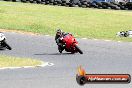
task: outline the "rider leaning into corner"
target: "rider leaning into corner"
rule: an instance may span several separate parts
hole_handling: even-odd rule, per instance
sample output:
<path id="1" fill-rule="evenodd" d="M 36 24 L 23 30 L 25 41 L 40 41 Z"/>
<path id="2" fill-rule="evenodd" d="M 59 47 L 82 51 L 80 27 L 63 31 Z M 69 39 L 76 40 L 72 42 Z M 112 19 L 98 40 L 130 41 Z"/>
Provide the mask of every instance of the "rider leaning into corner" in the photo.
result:
<path id="1" fill-rule="evenodd" d="M 7 40 L 6 39 L 5 35 L 3 34 L 5 33 L 0 32 L 0 42 L 3 41 Z"/>
<path id="2" fill-rule="evenodd" d="M 12 49 L 6 42 L 6 38 L 4 34 L 5 33 L 0 32 L 0 48 L 4 48 L 5 47 L 10 50 Z"/>
<path id="3" fill-rule="evenodd" d="M 59 52 L 61 52 L 65 49 L 65 45 L 62 41 L 63 37 L 68 34 L 70 33 L 66 33 L 61 30 L 62 29 L 57 29 L 55 38 L 56 44 L 57 42 Z"/>

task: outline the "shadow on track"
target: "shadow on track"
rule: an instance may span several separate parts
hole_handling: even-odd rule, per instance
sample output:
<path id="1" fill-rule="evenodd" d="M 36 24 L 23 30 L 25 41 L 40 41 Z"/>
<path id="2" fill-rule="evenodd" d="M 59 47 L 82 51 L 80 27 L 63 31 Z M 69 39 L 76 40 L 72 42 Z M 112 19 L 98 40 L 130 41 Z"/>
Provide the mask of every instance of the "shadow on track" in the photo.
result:
<path id="1" fill-rule="evenodd" d="M 5 51 L 5 49 L 0 49 L 0 51 Z"/>
<path id="2" fill-rule="evenodd" d="M 41 54 L 33 54 L 36 55 L 75 55 L 71 53 L 49 53 L 51 54 L 47 53 L 43 53 Z"/>

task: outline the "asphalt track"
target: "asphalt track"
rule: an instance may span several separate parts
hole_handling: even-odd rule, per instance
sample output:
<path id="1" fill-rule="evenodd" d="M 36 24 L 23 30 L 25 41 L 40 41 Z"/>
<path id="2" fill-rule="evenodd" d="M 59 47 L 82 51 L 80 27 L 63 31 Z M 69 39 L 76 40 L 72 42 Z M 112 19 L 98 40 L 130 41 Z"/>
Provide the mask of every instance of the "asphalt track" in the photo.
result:
<path id="1" fill-rule="evenodd" d="M 9 51 L 10 50 L 0 51 L 0 54 L 4 54 L 14 56 L 25 57 L 29 57 L 49 62 L 54 63 L 54 65 L 52 66 L 48 66 L 41 68 L 33 68 L 23 69 L 25 68 L 17 69 L 10 69 L 0 70 L 0 88 L 132 88 L 132 84 L 87 84 L 83 86 L 78 85 L 76 82 L 76 78 L 75 78 L 77 71 L 77 67 L 82 64 L 82 67 L 86 69 L 86 72 L 90 74 L 94 73 L 105 74 L 109 73 L 116 74 L 128 74 L 132 75 L 132 43 L 124 42 L 102 41 L 104 40 L 88 40 L 78 39 L 80 46 L 84 53 L 83 55 L 79 54 L 69 54 L 65 52 L 63 53 L 65 54 L 59 54 L 57 50 L 57 47 L 54 40 L 54 37 L 48 36 L 43 36 L 39 35 L 39 36 L 23 34 L 13 33 L 6 32 L 5 35 L 7 36 L 7 40 L 8 44 L 12 46 L 13 50 Z"/>

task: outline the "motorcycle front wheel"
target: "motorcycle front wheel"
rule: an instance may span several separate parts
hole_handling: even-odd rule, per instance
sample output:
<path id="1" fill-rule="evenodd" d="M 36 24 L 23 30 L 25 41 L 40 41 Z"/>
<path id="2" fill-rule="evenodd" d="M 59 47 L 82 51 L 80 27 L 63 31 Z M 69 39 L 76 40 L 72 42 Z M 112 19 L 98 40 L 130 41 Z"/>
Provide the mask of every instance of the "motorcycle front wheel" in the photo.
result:
<path id="1" fill-rule="evenodd" d="M 4 44 L 7 49 L 12 50 L 12 49 L 4 40 Z"/>
<path id="2" fill-rule="evenodd" d="M 83 54 L 82 50 L 76 45 L 75 46 L 76 50 L 81 54 Z"/>

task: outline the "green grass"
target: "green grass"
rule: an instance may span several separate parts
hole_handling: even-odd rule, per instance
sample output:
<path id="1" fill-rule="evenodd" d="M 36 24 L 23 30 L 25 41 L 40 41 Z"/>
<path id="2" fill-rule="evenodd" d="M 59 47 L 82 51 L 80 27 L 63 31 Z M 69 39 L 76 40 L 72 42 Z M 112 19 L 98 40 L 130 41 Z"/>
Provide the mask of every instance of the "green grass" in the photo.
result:
<path id="1" fill-rule="evenodd" d="M 43 34 L 46 34 L 55 35 L 55 29 L 60 28 L 67 32 L 70 32 L 76 36 L 74 37 L 84 37 L 91 38 L 104 39 L 117 40 L 128 41 L 132 41 L 132 39 L 128 38 L 120 38 L 115 36 L 115 34 L 119 31 L 124 31 L 132 29 L 132 13 L 131 11 L 111 10 L 98 9 L 86 8 L 72 8 L 56 6 L 42 5 L 26 3 L 6 2 L 2 2 L 1 0 L 0 5 L 0 28 L 5 29 L 9 29 L 26 31 Z"/>
<path id="2" fill-rule="evenodd" d="M 24 58 L 14 57 L 10 56 L 0 55 L 0 68 L 3 67 L 13 67 L 26 66 L 34 66 L 42 64 L 41 63 L 41 61 L 33 59 L 28 58 Z"/>

